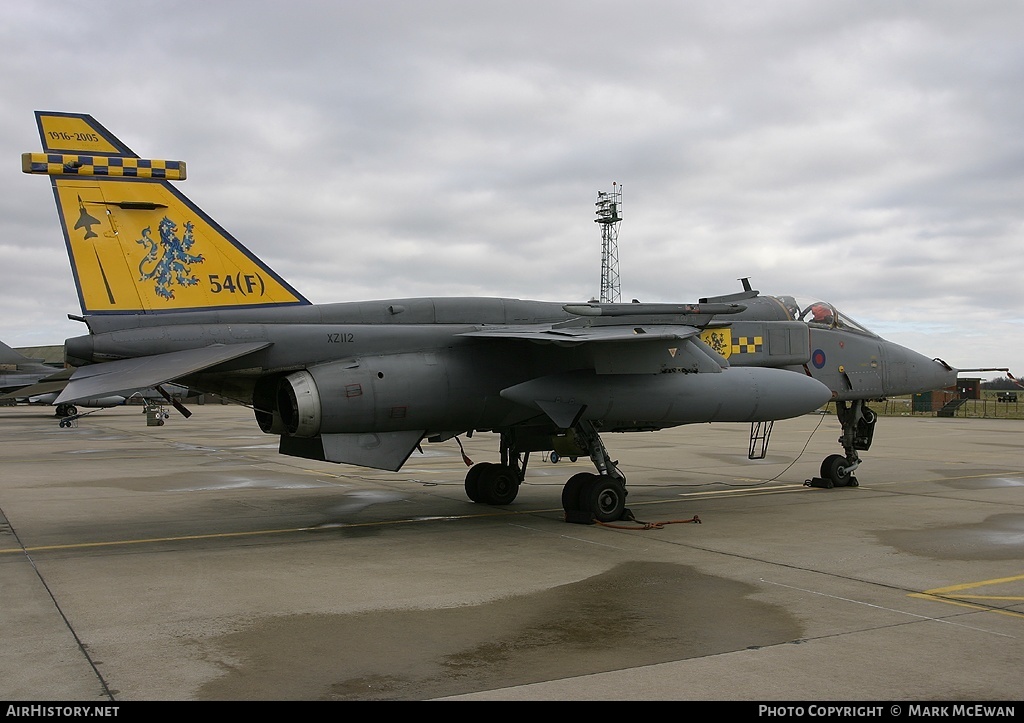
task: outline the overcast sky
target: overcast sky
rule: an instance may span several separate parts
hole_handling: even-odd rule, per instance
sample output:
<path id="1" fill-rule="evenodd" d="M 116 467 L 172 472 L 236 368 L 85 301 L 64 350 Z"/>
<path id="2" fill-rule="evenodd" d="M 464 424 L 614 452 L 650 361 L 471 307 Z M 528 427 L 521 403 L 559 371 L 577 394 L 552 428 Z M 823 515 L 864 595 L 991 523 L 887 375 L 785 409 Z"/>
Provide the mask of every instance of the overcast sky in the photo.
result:
<path id="1" fill-rule="evenodd" d="M 48 181 L 20 173 L 20 153 L 41 150 L 33 110 L 88 112 L 141 156 L 187 161 L 189 179 L 178 187 L 314 303 L 397 297 L 477 295 L 580 302 L 600 294 L 601 236 L 594 215 L 597 192 L 622 184 L 623 218 L 618 239 L 622 300 L 686 302 L 739 290 L 742 276 L 764 293 L 821 296 L 882 336 L 960 367 L 1005 366 L 1024 376 L 1024 3 L 1014 0 L 912 2 L 849 0 L 602 2 L 439 0 L 357 2 L 52 0 L 3 4 L 0 14 L 0 287 L 0 338 L 15 347 L 54 344 L 86 332 L 66 314 L 80 312 Z"/>

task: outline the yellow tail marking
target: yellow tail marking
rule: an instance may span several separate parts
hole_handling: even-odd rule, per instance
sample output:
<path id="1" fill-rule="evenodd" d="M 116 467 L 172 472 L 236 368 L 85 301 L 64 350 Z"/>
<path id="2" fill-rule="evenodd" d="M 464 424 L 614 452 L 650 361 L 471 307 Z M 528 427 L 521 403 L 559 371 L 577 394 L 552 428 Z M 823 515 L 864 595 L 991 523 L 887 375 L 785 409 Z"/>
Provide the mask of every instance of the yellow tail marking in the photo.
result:
<path id="1" fill-rule="evenodd" d="M 59 151 L 63 150 L 101 154 L 118 154 L 122 152 L 110 142 L 81 116 L 74 116 L 39 114 L 39 120 L 45 151 Z"/>
<path id="2" fill-rule="evenodd" d="M 232 307 L 308 304 L 306 300 L 169 183 L 186 177 L 184 162 L 141 158 L 89 115 L 40 111 L 36 112 L 44 153 L 24 153 L 21 164 L 26 173 L 50 175 L 83 307 L 86 313 L 109 312 L 136 313 Z"/>
<path id="3" fill-rule="evenodd" d="M 109 311 L 163 311 L 215 307 L 299 303 L 300 299 L 271 273 L 238 247 L 204 216 L 173 193 L 168 184 L 159 181 L 103 180 L 97 177 L 80 178 L 63 176 L 53 178 L 64 226 L 85 309 L 90 312 Z"/>

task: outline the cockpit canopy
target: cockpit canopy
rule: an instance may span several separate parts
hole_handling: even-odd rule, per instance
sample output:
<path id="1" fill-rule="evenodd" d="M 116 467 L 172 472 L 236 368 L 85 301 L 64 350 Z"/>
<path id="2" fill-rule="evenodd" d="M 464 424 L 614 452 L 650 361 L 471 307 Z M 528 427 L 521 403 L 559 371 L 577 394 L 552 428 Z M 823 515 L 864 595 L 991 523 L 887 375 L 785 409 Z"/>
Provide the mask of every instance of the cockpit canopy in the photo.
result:
<path id="1" fill-rule="evenodd" d="M 824 328 L 839 328 L 870 336 L 878 336 L 865 327 L 837 309 L 831 303 L 811 298 L 804 298 L 784 295 L 771 297 L 786 309 L 789 320 L 803 321 L 809 325 Z"/>

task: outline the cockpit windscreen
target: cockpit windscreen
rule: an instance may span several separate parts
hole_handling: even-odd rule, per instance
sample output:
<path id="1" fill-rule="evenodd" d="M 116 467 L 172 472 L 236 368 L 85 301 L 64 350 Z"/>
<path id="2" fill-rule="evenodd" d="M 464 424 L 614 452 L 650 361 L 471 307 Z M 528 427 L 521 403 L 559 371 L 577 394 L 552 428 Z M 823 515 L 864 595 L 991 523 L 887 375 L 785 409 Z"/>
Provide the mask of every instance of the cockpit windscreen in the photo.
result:
<path id="1" fill-rule="evenodd" d="M 826 328 L 839 328 L 871 336 L 878 336 L 865 327 L 837 309 L 832 304 L 819 300 L 788 296 L 776 296 L 775 299 L 786 309 L 790 319 L 804 322 L 810 325 Z"/>

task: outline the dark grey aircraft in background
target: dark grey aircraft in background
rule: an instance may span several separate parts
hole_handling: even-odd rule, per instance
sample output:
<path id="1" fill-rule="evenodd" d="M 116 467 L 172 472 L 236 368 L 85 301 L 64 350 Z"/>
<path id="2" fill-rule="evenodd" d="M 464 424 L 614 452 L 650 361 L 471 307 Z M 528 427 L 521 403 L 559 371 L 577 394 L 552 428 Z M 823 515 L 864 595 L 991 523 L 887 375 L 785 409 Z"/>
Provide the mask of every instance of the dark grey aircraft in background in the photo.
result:
<path id="1" fill-rule="evenodd" d="M 62 419 L 62 426 L 70 426 L 70 421 L 78 416 L 78 406 L 95 409 L 104 409 L 126 404 L 131 397 L 138 397 L 149 403 L 167 401 L 176 406 L 180 405 L 179 398 L 187 395 L 189 390 L 178 385 L 163 385 L 160 393 L 156 389 L 126 390 L 122 393 L 88 398 L 77 398 L 74 403 L 63 402 L 57 403 L 57 399 L 68 384 L 74 370 L 55 367 L 45 363 L 40 359 L 31 359 L 0 341 L 0 402 L 15 403 L 20 402 L 37 405 L 55 405 L 54 415 Z"/>
<path id="2" fill-rule="evenodd" d="M 28 387 L 45 378 L 60 372 L 60 368 L 44 363 L 42 359 L 31 359 L 0 340 L 0 393 L 7 394 Z"/>
<path id="3" fill-rule="evenodd" d="M 0 402 L 48 405 L 53 403 L 66 386 L 73 370 L 44 363 L 42 359 L 31 359 L 0 341 Z M 79 400 L 81 406 L 103 408 L 124 403 L 125 397 L 110 397 L 103 399 Z M 78 411 L 76 405 L 63 403 L 56 406 L 55 416 L 64 417 L 76 415 Z"/>
<path id="4" fill-rule="evenodd" d="M 827 304 L 801 304 L 792 297 L 762 296 L 745 282 L 743 292 L 682 304 L 557 303 L 499 298 L 419 298 L 313 305 L 171 185 L 185 178 L 184 162 L 141 159 L 88 114 L 36 112 L 44 152 L 23 154 L 23 171 L 49 175 L 82 307 L 89 334 L 66 340 L 66 361 L 76 368 L 58 403 L 175 382 L 252 405 L 260 429 L 280 437 L 281 454 L 396 471 L 424 441 L 439 442 L 486 431 L 498 434 L 500 461 L 471 465 L 464 481 L 472 501 L 506 506 L 515 500 L 532 451 L 590 457 L 597 471 L 569 478 L 561 494 L 568 521 L 614 521 L 625 515 L 626 479 L 606 450 L 601 433 L 647 431 L 700 422 L 766 422 L 799 416 L 836 400 L 844 451 L 823 461 L 821 476 L 836 485 L 851 484 L 861 451 L 869 447 L 876 419 L 865 401 L 951 386 L 958 370 L 880 338 Z"/>

